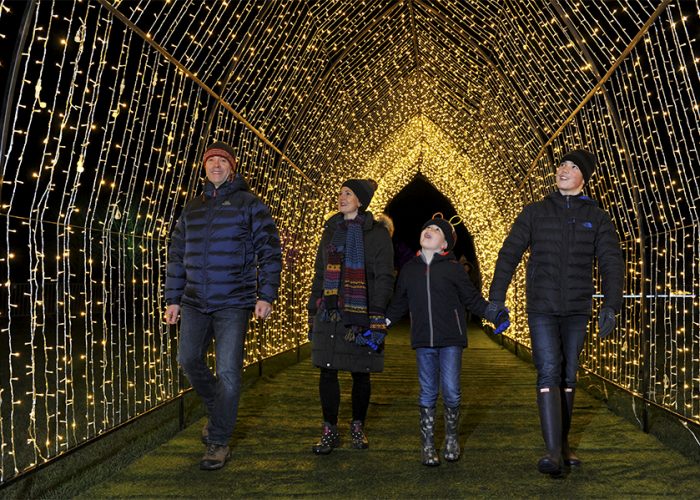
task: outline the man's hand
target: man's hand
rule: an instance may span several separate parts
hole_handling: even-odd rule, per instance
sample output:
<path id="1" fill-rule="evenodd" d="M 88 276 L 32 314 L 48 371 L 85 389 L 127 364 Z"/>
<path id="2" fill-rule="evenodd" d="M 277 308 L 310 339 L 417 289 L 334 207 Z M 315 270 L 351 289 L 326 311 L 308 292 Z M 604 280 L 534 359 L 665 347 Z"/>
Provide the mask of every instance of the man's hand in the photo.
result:
<path id="1" fill-rule="evenodd" d="M 255 317 L 263 320 L 268 318 L 272 311 L 272 306 L 270 303 L 263 300 L 257 300 L 255 307 Z"/>
<path id="2" fill-rule="evenodd" d="M 180 306 L 177 304 L 171 304 L 166 307 L 165 316 L 165 320 L 167 324 L 176 324 L 180 316 Z"/>

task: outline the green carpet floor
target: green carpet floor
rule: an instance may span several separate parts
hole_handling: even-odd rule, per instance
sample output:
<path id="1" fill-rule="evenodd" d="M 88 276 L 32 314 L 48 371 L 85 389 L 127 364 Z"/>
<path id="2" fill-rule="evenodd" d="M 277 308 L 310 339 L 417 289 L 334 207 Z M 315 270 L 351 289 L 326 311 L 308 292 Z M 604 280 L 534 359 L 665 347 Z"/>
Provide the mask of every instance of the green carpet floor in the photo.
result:
<path id="1" fill-rule="evenodd" d="M 572 441 L 584 463 L 581 468 L 568 471 L 558 480 L 539 474 L 534 466 L 543 449 L 535 403 L 534 368 L 488 339 L 482 331 L 472 328 L 469 347 L 463 357 L 463 402 L 461 430 L 462 460 L 431 469 L 420 464 L 415 353 L 410 349 L 407 326 L 399 325 L 388 338 L 385 373 L 373 376 L 372 396 L 366 428 L 370 443 L 369 451 L 349 449 L 348 423 L 350 418 L 349 392 L 351 383 L 349 376 L 342 375 L 341 425 L 345 442 L 329 456 L 314 456 L 310 450 L 320 432 L 321 420 L 317 387 L 318 373 L 308 359 L 273 376 L 264 377 L 243 393 L 238 424 L 232 442 L 232 458 L 222 470 L 211 472 L 199 471 L 198 462 L 205 449 L 199 440 L 203 420 L 187 428 L 176 437 L 83 494 L 83 498 L 127 497 L 226 498 L 296 497 L 349 498 L 461 498 L 476 497 L 641 498 L 665 496 L 696 498 L 700 495 L 700 465 L 665 447 L 657 439 L 610 412 L 604 404 L 582 391 L 577 396 Z"/>

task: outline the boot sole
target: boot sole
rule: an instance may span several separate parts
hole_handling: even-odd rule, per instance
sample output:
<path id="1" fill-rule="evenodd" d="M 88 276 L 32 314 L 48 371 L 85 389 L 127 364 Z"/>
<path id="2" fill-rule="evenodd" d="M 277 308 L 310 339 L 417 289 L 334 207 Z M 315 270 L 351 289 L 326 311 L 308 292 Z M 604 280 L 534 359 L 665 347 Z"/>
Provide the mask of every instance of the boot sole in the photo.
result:
<path id="1" fill-rule="evenodd" d="M 222 468 L 223 468 L 226 463 L 226 462 L 231 456 L 230 452 L 224 459 L 222 462 L 217 463 L 210 465 L 204 464 L 200 462 L 200 470 L 218 470 Z"/>

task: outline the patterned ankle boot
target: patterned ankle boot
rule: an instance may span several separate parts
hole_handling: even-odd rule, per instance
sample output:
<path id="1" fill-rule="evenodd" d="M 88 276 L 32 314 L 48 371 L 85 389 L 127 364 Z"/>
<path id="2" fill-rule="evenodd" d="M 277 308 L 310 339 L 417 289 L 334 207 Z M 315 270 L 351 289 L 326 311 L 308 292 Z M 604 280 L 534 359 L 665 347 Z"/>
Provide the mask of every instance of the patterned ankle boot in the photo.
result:
<path id="1" fill-rule="evenodd" d="M 322 429 L 322 435 L 319 441 L 312 448 L 313 454 L 326 455 L 331 453 L 333 449 L 338 447 L 340 443 L 340 435 L 337 429 L 337 426 L 324 421 Z"/>
<path id="2" fill-rule="evenodd" d="M 459 460 L 461 451 L 458 439 L 459 435 L 459 426 L 460 408 L 458 407 L 450 408 L 445 406 L 445 413 L 444 417 L 445 425 L 445 441 L 443 455 L 446 461 L 453 462 Z"/>
<path id="3" fill-rule="evenodd" d="M 367 449 L 369 445 L 368 440 L 364 432 L 363 425 L 362 421 L 356 420 L 351 422 L 350 427 L 350 432 L 352 443 L 352 447 L 356 449 Z"/>

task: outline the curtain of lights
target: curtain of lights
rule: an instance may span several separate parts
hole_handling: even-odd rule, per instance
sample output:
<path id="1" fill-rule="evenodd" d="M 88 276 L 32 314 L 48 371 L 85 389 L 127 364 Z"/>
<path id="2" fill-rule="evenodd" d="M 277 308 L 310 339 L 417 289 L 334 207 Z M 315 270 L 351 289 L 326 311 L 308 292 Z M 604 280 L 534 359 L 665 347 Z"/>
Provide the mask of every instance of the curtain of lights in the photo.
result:
<path id="1" fill-rule="evenodd" d="M 202 175 L 199 159 L 204 146 L 216 138 L 231 142 L 239 153 L 241 170 L 255 192 L 270 206 L 281 233 L 284 262 L 280 300 L 270 321 L 251 323 L 245 353 L 249 364 L 305 343 L 305 305 L 313 256 L 323 218 L 331 209 L 338 186 L 346 177 L 374 177 L 380 184 L 371 209 L 379 212 L 419 171 L 449 198 L 472 236 L 487 290 L 499 247 L 521 206 L 552 191 L 555 160 L 568 148 L 581 146 L 596 151 L 601 163 L 587 191 L 611 214 L 623 242 L 627 265 L 625 306 L 613 337 L 599 342 L 593 329 L 583 357 L 584 368 L 688 421 L 700 423 L 700 351 L 698 174 L 700 63 L 698 3 L 640 0 L 630 2 L 401 0 L 175 1 L 103 0 L 20 2 L 0 0 L 0 54 L 7 97 L 3 103 L 0 280 L 0 484 L 181 394 L 187 388 L 176 364 L 177 330 L 162 323 L 162 293 L 169 233 L 184 203 L 199 192 Z M 523 308 L 524 278 L 521 266 L 508 295 L 515 322 L 508 335 L 529 345 Z"/>

